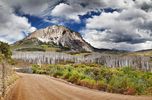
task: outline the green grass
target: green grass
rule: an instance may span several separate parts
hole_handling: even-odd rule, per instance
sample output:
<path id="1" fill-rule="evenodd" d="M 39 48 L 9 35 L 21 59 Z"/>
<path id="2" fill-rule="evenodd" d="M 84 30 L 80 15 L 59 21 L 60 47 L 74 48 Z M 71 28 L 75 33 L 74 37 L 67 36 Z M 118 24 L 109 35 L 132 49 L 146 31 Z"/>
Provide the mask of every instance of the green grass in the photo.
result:
<path id="1" fill-rule="evenodd" d="M 110 68 L 104 67 L 100 65 L 96 64 L 56 64 L 58 65 L 54 65 L 42 66 L 34 65 L 33 64 L 32 69 L 34 73 L 42 74 L 46 74 L 57 78 L 61 78 L 66 80 L 72 83 L 90 88 L 104 91 L 114 93 L 119 93 L 129 95 L 152 95 L 152 73 L 148 72 L 144 72 L 127 67 L 119 68 Z"/>
<path id="2" fill-rule="evenodd" d="M 21 49 L 17 49 L 17 51 L 43 51 L 44 53 L 45 49 L 39 48 L 19 48 Z"/>
<path id="3" fill-rule="evenodd" d="M 91 54 L 91 52 L 85 51 L 81 51 L 79 52 L 69 52 L 66 54 L 75 55 L 83 55 L 87 56 Z"/>
<path id="4" fill-rule="evenodd" d="M 71 49 L 67 47 L 63 47 L 52 42 L 44 43 L 35 38 L 31 39 L 25 39 L 18 42 L 12 45 L 11 44 L 11 48 L 12 50 L 21 51 L 54 51 L 58 52 L 67 51 Z"/>

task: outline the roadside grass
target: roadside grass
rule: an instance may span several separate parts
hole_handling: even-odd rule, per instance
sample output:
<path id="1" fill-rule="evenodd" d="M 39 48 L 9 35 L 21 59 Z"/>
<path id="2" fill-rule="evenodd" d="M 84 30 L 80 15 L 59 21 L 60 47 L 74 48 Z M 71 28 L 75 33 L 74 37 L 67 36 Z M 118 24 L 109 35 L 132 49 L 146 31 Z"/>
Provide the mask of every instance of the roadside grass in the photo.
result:
<path id="1" fill-rule="evenodd" d="M 6 85 L 7 87 L 11 85 L 18 79 L 19 79 L 19 76 L 15 73 L 13 74 L 7 78 Z"/>
<path id="2" fill-rule="evenodd" d="M 13 74 L 7 77 L 6 77 L 5 90 L 5 96 L 6 96 L 9 90 L 10 90 L 10 86 L 18 79 L 19 79 L 19 76 L 14 72 Z M 0 100 L 6 100 L 4 98 L 6 97 L 4 97 L 0 94 Z M 2 92 L 1 90 L 0 92 Z"/>
<path id="3" fill-rule="evenodd" d="M 34 65 L 32 67 L 33 73 L 42 74 L 46 74 L 57 78 L 61 78 L 66 80 L 74 84 L 80 85 L 86 87 L 93 89 L 96 89 L 112 93 L 118 93 L 128 95 L 152 95 L 152 73 L 150 72 L 145 72 L 133 69 L 131 67 L 115 68 L 111 68 L 105 67 L 101 65 L 95 64 L 56 64 L 54 65 L 50 65 L 43 67 L 44 66 Z"/>

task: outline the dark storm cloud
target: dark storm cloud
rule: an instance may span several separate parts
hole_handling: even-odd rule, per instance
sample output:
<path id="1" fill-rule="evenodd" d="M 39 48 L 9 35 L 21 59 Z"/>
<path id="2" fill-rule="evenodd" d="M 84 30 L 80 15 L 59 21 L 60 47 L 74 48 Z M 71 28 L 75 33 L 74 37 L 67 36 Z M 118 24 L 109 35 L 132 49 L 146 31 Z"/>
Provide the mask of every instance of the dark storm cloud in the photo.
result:
<path id="1" fill-rule="evenodd" d="M 58 4 L 59 0 L 6 0 L 5 2 L 14 9 L 16 10 L 16 9 L 23 13 L 33 15 L 43 16 L 44 12 L 50 8 L 56 6 Z"/>
<path id="2" fill-rule="evenodd" d="M 145 10 L 146 11 L 152 10 L 152 3 L 150 4 L 144 3 L 141 5 L 141 9 Z"/>
<path id="3" fill-rule="evenodd" d="M 141 0 L 137 1 L 139 0 L 136 0 L 135 3 L 137 8 L 139 8 L 147 12 L 152 10 L 152 1 L 150 0 L 143 0 L 142 2 Z M 141 1 L 140 3 L 139 1 Z"/>
<path id="4" fill-rule="evenodd" d="M 124 42 L 130 44 L 143 43 L 149 40 L 150 39 L 143 38 L 139 36 L 140 35 L 133 37 L 132 35 L 122 34 L 118 35 L 120 36 L 117 35 L 113 36 L 113 35 L 109 37 L 107 35 L 107 43 L 109 41 L 110 42 L 119 43 Z"/>
<path id="5" fill-rule="evenodd" d="M 87 8 L 92 8 L 93 9 L 98 8 L 102 8 L 106 6 L 106 5 L 104 1 L 105 0 L 66 0 L 67 3 L 71 5 L 78 4 L 80 4 L 82 7 Z"/>

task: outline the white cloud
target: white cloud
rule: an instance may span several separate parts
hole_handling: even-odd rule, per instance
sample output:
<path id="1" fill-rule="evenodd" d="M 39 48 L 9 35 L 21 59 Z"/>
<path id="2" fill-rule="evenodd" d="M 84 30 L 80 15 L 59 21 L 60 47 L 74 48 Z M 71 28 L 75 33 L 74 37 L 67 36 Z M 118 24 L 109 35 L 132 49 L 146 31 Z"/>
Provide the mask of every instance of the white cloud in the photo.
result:
<path id="1" fill-rule="evenodd" d="M 151 49 L 152 47 L 152 41 L 147 41 L 143 43 L 130 44 L 125 42 L 121 42 L 117 43 L 109 41 L 104 41 L 105 38 L 106 40 L 106 33 L 107 35 L 106 31 L 101 32 L 96 30 L 84 30 L 80 32 L 85 33 L 83 37 L 85 40 L 93 46 L 97 48 L 102 48 L 113 49 L 124 50 L 135 51 L 145 49 Z"/>
<path id="2" fill-rule="evenodd" d="M 60 18 L 65 18 L 67 20 L 74 20 L 76 22 L 80 22 L 79 14 L 80 15 L 84 15 L 88 12 L 91 11 L 95 11 L 99 8 L 100 9 L 104 7 L 105 7 L 104 1 L 103 3 L 102 0 L 67 0 L 66 2 L 62 3 L 59 4 L 54 7 L 54 9 L 52 9 L 51 14 L 53 16 L 62 17 Z"/>
<path id="3" fill-rule="evenodd" d="M 135 9 L 131 9 L 127 8 L 129 9 L 125 9 L 120 12 L 114 11 L 116 12 L 110 13 L 106 13 L 104 12 L 100 14 L 102 15 L 96 16 L 95 16 L 86 20 L 86 29 L 83 30 L 85 40 L 86 40 L 94 46 L 99 48 L 103 48 L 104 47 L 112 49 L 113 48 L 117 49 L 136 50 L 143 49 L 152 48 L 151 44 L 150 44 L 152 40 L 152 31 L 151 27 L 152 25 L 152 21 L 151 12 L 147 12 L 141 9 L 133 8 Z"/>
<path id="4" fill-rule="evenodd" d="M 81 12 L 78 11 L 78 10 L 71 6 L 63 3 L 62 3 L 58 5 L 52 10 L 52 11 L 51 15 L 61 17 L 59 16 L 64 17 L 70 19 L 72 19 L 78 22 L 80 21 L 79 16 L 78 16 Z"/>
<path id="5" fill-rule="evenodd" d="M 80 4 L 76 4 L 70 5 L 63 3 L 61 3 L 58 5 L 52 10 L 51 15 L 54 16 L 55 16 L 67 19 L 68 21 L 70 19 L 76 21 L 76 22 L 80 22 L 79 14 L 80 15 L 84 15 L 89 11 L 91 10 L 87 8 L 83 8 Z"/>
<path id="6" fill-rule="evenodd" d="M 31 25 L 32 24 L 28 23 L 28 19 L 24 17 L 20 17 L 14 14 L 12 10 L 8 5 L 3 2 L 0 2 L 1 7 L 0 14 L 0 40 L 10 43 L 12 43 L 25 37 L 23 34 L 24 31 L 25 34 L 33 31 L 37 28 L 31 26 Z"/>
<path id="7" fill-rule="evenodd" d="M 35 15 L 40 16 L 42 17 L 51 15 L 52 11 L 54 15 L 62 17 L 64 16 L 64 17 L 78 21 L 80 20 L 79 17 L 79 15 L 83 15 L 87 12 L 93 10 L 101 9 L 106 8 L 113 8 L 122 9 L 135 8 L 133 7 L 139 8 L 148 9 L 151 7 L 152 1 L 150 0 L 114 0 L 5 0 L 6 3 L 13 8 L 15 8 L 19 9 L 19 11 L 24 13 L 27 14 Z M 63 11 L 65 12 L 60 12 Z M 53 8 L 53 12 L 52 10 Z"/>

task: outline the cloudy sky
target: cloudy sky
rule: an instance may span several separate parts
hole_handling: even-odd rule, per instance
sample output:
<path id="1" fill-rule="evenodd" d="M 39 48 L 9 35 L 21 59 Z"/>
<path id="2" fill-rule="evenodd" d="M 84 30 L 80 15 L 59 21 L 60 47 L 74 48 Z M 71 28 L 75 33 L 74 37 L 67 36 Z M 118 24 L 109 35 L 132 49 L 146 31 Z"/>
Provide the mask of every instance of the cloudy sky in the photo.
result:
<path id="1" fill-rule="evenodd" d="M 0 0 L 0 40 L 5 42 L 12 43 L 21 39 L 22 39 L 30 33 L 34 31 L 54 24 L 61 25 L 68 27 L 75 31 L 80 32 L 85 40 L 95 47 L 100 48 L 116 49 L 136 51 L 134 50 L 152 49 L 152 0 Z"/>

